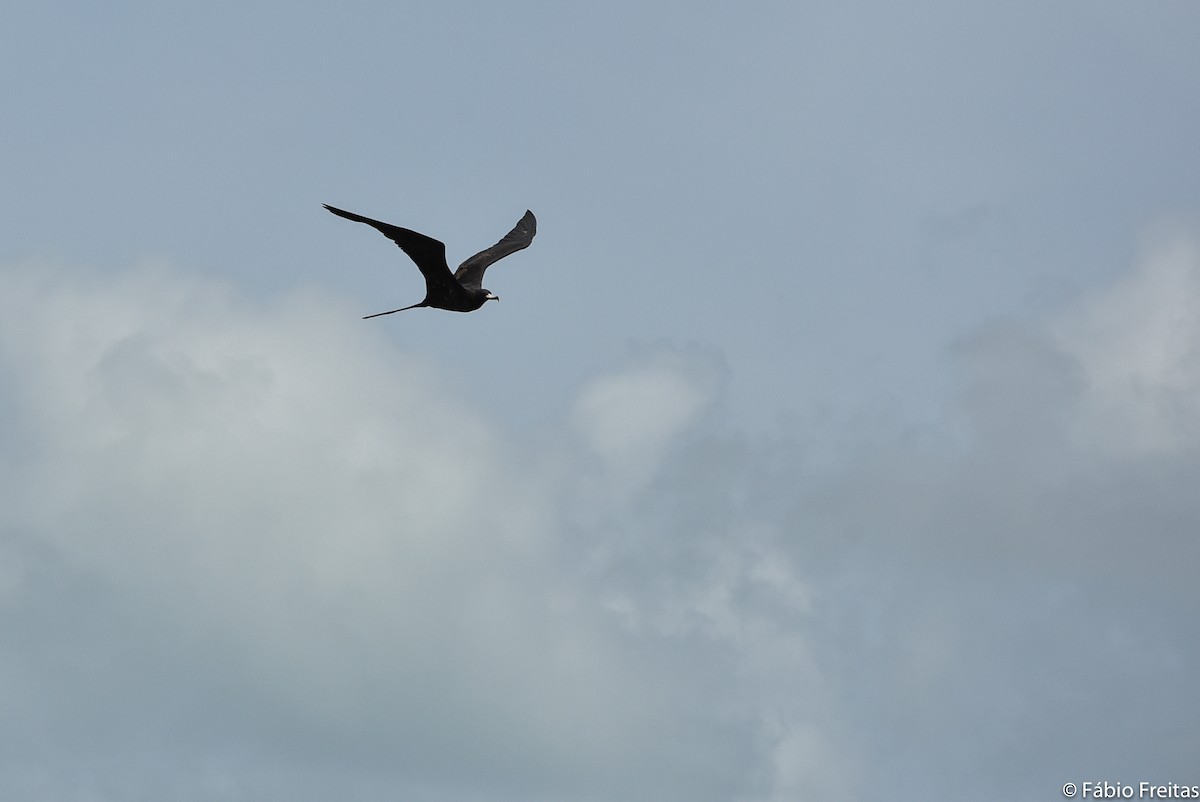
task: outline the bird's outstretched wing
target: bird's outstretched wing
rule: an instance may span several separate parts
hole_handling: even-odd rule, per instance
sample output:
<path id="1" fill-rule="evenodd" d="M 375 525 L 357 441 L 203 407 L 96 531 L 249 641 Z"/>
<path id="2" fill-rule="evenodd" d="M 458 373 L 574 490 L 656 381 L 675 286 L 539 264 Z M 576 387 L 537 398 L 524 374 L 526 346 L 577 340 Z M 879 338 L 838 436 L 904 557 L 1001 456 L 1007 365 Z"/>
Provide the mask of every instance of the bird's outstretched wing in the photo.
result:
<path id="1" fill-rule="evenodd" d="M 398 245 L 416 264 L 425 278 L 429 296 L 458 289 L 446 261 L 444 243 L 414 231 L 389 224 L 324 204 L 324 208 L 334 214 L 347 219 L 372 226 Z"/>
<path id="2" fill-rule="evenodd" d="M 453 274 L 459 283 L 468 290 L 481 288 L 483 276 L 486 269 L 495 262 L 530 245 L 536 232 L 536 220 L 532 212 L 527 210 L 525 214 L 512 230 L 493 246 L 472 256 L 463 262 Z"/>

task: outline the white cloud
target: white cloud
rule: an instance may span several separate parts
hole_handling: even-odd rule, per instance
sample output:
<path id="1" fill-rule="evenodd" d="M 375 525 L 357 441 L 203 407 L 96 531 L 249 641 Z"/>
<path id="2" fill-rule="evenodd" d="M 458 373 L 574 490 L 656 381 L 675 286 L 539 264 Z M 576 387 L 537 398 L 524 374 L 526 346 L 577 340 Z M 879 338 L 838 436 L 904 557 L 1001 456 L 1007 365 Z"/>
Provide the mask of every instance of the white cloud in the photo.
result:
<path id="1" fill-rule="evenodd" d="M 1133 274 L 1091 295 L 1055 325 L 1056 343 L 1079 363 L 1088 387 L 1077 435 L 1105 447 L 1147 452 L 1160 452 L 1192 447 L 1200 440 L 1200 245 L 1186 230 L 1159 230 L 1152 234 Z"/>
<path id="2" fill-rule="evenodd" d="M 5 611 L 28 630 L 29 648 L 0 650 L 0 666 L 27 701 L 9 695 L 6 739 L 38 720 L 51 741 L 68 730 L 98 734 L 67 746 L 45 745 L 34 762 L 63 769 L 64 783 L 85 781 L 65 768 L 94 762 L 97 781 L 118 796 L 137 796 L 145 767 L 127 767 L 115 751 L 140 747 L 215 762 L 226 782 L 253 784 L 254 767 L 313 753 L 333 771 L 391 776 L 407 788 L 460 786 L 464 794 L 581 796 L 588 787 L 605 797 L 647 798 L 731 787 L 746 756 L 723 746 L 736 721 L 695 710 L 670 649 L 643 656 L 615 617 L 604 609 L 576 545 L 563 538 L 559 492 L 573 480 L 546 470 L 561 454 L 529 455 L 441 388 L 432 369 L 390 347 L 380 328 L 363 326 L 344 305 L 305 291 L 256 307 L 204 277 L 157 265 L 101 279 L 91 271 L 23 264 L 2 272 L 5 439 L 20 445 L 3 462 L 11 496 L 1 516 Z M 693 423 L 709 389 L 694 385 L 694 364 L 668 354 L 592 385 L 577 422 L 595 436 L 614 470 L 652 474 L 666 442 Z M 618 414 L 637 411 L 639 397 L 647 399 L 651 414 L 632 418 L 640 442 L 624 441 Z M 222 742 L 241 742 L 262 760 L 230 768 Z M 36 782 L 10 764 L 7 783 Z M 47 797 L 69 787 L 48 783 Z"/>
<path id="3" fill-rule="evenodd" d="M 718 358 L 697 349 L 649 348 L 584 384 L 563 420 L 546 421 L 543 439 L 525 443 L 442 385 L 437 368 L 403 352 L 341 302 L 310 290 L 258 305 L 199 275 L 154 265 L 102 277 L 93 271 L 30 264 L 0 268 L 0 475 L 5 485 L 0 532 L 0 795 L 26 799 L 378 799 L 739 800 L 917 798 L 971 793 L 982 798 L 1039 798 L 1088 771 L 1166 777 L 1192 765 L 1197 631 L 1195 454 L 1186 417 L 1165 416 L 1155 394 L 1191 404 L 1190 315 L 1200 298 L 1191 251 L 1149 257 L 1130 278 L 1037 325 L 984 327 L 958 349 L 966 444 L 939 449 L 940 439 L 864 437 L 836 470 L 814 470 L 803 451 L 727 430 L 719 419 L 725 373 Z"/>
<path id="4" fill-rule="evenodd" d="M 633 485 L 644 483 L 662 459 L 666 448 L 682 433 L 692 428 L 713 401 L 718 379 L 718 366 L 698 355 L 664 349 L 643 355 L 637 363 L 592 379 L 581 391 L 575 403 L 573 419 L 588 445 L 602 459 L 609 470 Z"/>

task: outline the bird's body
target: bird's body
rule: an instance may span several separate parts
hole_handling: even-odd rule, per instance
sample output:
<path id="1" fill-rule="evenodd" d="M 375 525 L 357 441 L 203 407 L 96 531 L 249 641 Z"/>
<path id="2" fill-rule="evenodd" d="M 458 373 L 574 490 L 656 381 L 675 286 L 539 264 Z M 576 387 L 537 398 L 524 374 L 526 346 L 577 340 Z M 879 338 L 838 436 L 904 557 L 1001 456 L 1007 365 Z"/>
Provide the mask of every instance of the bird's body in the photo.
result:
<path id="1" fill-rule="evenodd" d="M 429 307 L 460 312 L 469 312 L 478 309 L 487 301 L 500 299 L 481 286 L 484 272 L 490 265 L 503 258 L 529 246 L 536 232 L 536 219 L 529 210 L 508 234 L 493 246 L 465 260 L 453 274 L 447 265 L 444 243 L 416 232 L 339 209 L 325 204 L 324 208 L 338 216 L 374 227 L 398 245 L 417 265 L 426 280 L 426 296 L 422 302 L 403 308 L 366 316 L 365 319 L 421 307 Z"/>

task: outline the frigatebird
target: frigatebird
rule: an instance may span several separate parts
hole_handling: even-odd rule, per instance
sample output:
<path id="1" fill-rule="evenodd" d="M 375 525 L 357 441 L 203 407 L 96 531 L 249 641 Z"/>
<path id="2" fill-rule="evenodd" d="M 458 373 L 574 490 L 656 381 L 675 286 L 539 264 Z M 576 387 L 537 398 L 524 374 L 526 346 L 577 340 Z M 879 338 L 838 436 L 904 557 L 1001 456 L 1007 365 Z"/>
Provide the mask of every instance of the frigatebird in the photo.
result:
<path id="1" fill-rule="evenodd" d="M 529 246 L 536 232 L 536 220 L 532 212 L 528 210 L 514 228 L 496 244 L 468 258 L 452 274 L 447 264 L 444 243 L 414 231 L 396 226 L 324 204 L 324 208 L 338 216 L 372 226 L 394 242 L 416 263 L 426 281 L 426 296 L 422 302 L 398 309 L 366 316 L 363 320 L 419 307 L 430 307 L 459 312 L 469 312 L 478 309 L 488 300 L 500 300 L 497 296 L 481 286 L 484 273 L 489 266 L 501 259 Z"/>

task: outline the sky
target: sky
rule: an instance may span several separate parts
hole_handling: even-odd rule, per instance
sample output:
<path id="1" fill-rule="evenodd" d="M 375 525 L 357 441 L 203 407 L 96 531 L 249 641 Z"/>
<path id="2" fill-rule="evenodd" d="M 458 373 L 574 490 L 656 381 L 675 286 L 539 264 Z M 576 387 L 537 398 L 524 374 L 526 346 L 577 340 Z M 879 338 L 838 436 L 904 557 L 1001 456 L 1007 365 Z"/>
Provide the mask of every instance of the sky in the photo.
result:
<path id="1" fill-rule="evenodd" d="M 1193 2 L 835 3 L 268 3 L 18 3 L 0 31 L 0 799 L 33 801 L 412 800 L 419 802 L 747 802 L 1061 798 L 1064 783 L 1198 785 L 1200 685 L 1200 136 L 1200 6 Z M 490 268 L 485 284 L 504 300 L 467 315 L 423 309 L 363 322 L 361 316 L 421 300 L 419 271 L 378 232 L 325 213 L 324 202 L 443 239 L 452 265 L 498 240 L 530 208 L 540 223 L 533 245 Z"/>

